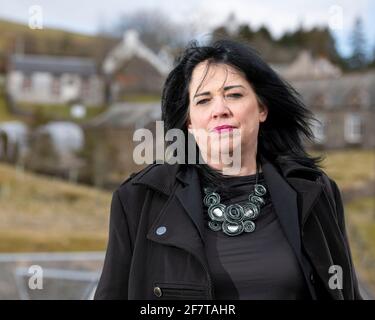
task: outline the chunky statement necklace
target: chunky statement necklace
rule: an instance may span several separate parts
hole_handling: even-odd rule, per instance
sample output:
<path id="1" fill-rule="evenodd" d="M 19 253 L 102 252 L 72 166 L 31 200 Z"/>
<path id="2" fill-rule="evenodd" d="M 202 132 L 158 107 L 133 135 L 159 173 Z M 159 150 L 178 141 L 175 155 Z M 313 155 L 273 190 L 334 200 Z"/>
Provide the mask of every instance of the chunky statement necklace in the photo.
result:
<path id="1" fill-rule="evenodd" d="M 260 213 L 261 207 L 265 206 L 265 201 L 263 198 L 267 192 L 266 187 L 258 183 L 259 168 L 257 163 L 256 179 L 253 191 L 248 195 L 248 201 L 229 205 L 228 206 L 220 203 L 221 198 L 218 193 L 209 188 L 204 188 L 205 195 L 203 201 L 204 205 L 209 208 L 207 209 L 210 220 L 208 223 L 209 228 L 214 231 L 221 231 L 230 236 L 234 236 L 239 235 L 245 232 L 249 233 L 254 232 L 256 226 L 254 220 L 256 220 Z"/>

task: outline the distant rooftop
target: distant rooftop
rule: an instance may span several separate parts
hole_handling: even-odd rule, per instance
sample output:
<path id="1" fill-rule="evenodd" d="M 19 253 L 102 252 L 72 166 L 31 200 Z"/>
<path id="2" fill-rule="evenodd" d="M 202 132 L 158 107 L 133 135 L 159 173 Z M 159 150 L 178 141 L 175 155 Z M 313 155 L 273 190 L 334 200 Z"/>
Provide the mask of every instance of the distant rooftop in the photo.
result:
<path id="1" fill-rule="evenodd" d="M 339 77 L 343 74 L 339 67 L 335 65 L 327 59 L 323 57 L 314 58 L 310 52 L 306 50 L 302 50 L 299 54 L 294 61 L 288 64 L 271 64 L 272 68 L 286 79 L 291 80 L 314 79 L 328 79 L 326 78 L 334 79 Z"/>
<path id="2" fill-rule="evenodd" d="M 87 76 L 92 75 L 96 73 L 96 68 L 95 61 L 89 58 L 73 57 L 50 56 L 46 55 L 30 55 L 16 54 L 11 56 L 10 61 L 10 69 L 15 70 L 21 71 L 25 73 L 42 72 L 47 72 L 55 74 L 70 73 L 79 74 L 83 76 Z"/>
<path id="3" fill-rule="evenodd" d="M 335 79 L 319 79 L 299 80 L 295 80 L 291 82 L 294 88 L 302 95 L 305 102 L 309 105 L 311 105 L 317 102 L 316 100 L 323 99 L 325 107 L 337 108 L 352 103 L 351 99 L 357 99 L 357 103 L 365 107 L 374 108 L 375 106 L 375 80 L 375 71 L 369 71 L 364 73 L 354 73 L 344 74 Z"/>
<path id="4" fill-rule="evenodd" d="M 117 103 L 111 106 L 107 111 L 88 121 L 86 124 L 87 127 L 129 127 L 134 126 L 138 128 L 141 128 L 150 123 L 161 119 L 161 111 L 160 102 L 156 103 Z"/>
<path id="5" fill-rule="evenodd" d="M 172 68 L 173 60 L 171 56 L 169 55 L 167 47 L 161 48 L 158 54 L 155 53 L 142 42 L 137 31 L 135 30 L 128 30 L 124 33 L 122 41 L 109 52 L 103 62 L 102 68 L 104 73 L 108 74 L 112 74 L 126 62 L 130 60 L 134 57 L 140 58 L 149 63 L 162 75 L 166 76 Z"/>

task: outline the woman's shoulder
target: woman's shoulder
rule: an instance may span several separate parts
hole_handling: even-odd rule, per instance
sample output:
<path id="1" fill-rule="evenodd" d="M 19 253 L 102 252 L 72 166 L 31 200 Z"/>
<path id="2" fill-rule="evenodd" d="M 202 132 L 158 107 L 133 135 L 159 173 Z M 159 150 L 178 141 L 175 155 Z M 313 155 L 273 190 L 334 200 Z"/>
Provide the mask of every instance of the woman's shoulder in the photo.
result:
<path id="1" fill-rule="evenodd" d="M 155 163 L 151 164 L 150 164 L 143 168 L 137 171 L 133 172 L 127 177 L 125 179 L 120 185 L 119 188 L 120 188 L 125 185 L 132 181 L 137 177 L 139 177 L 145 174 L 157 166 L 159 166 Z"/>
<path id="2" fill-rule="evenodd" d="M 153 162 L 155 163 L 150 164 L 138 171 L 132 173 L 119 185 L 118 190 L 120 191 L 127 190 L 130 188 L 136 188 L 144 186 L 148 186 L 153 185 L 158 186 L 164 183 L 165 184 L 173 180 L 176 174 L 178 169 L 178 165 L 173 165 L 165 163 L 157 163 Z"/>

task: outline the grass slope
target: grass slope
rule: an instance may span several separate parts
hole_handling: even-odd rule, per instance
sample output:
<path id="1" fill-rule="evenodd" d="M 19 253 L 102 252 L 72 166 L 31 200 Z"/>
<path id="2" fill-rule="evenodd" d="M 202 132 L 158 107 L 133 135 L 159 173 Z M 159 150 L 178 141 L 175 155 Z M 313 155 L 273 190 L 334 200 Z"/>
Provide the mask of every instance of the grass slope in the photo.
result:
<path id="1" fill-rule="evenodd" d="M 98 250 L 103 250 L 105 247 L 108 229 L 108 223 L 111 194 L 106 192 L 85 186 L 75 185 L 62 181 L 29 173 L 18 172 L 12 166 L 0 163 L 0 252 L 33 251 Z"/>

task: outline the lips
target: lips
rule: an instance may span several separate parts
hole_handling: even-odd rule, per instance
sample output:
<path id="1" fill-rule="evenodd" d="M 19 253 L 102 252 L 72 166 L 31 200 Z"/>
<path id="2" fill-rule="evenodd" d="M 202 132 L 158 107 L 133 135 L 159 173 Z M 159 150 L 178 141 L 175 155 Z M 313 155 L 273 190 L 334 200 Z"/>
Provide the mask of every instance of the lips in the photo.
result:
<path id="1" fill-rule="evenodd" d="M 218 132 L 227 131 L 231 131 L 236 127 L 229 125 L 220 125 L 222 126 L 218 126 L 214 128 L 214 131 Z"/>

